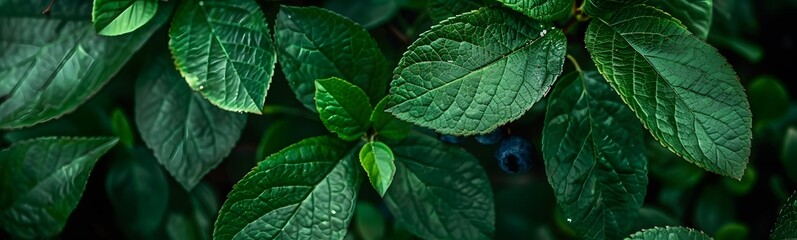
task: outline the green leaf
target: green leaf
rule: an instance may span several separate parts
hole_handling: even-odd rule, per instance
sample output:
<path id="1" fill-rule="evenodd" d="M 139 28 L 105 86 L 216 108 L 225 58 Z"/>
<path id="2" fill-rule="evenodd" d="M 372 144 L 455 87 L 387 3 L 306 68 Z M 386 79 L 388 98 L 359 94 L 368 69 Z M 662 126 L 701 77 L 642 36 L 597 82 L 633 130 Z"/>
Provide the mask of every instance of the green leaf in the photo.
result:
<path id="1" fill-rule="evenodd" d="M 781 208 L 779 212 L 777 220 L 774 228 L 769 238 L 773 240 L 778 240 L 793 239 L 797 238 L 797 193 L 794 193 L 786 202 Z"/>
<path id="2" fill-rule="evenodd" d="M 148 147 L 153 149 L 158 160 L 179 183 L 187 190 L 193 188 L 208 172 L 216 167 L 231 151 L 239 137 L 246 122 L 246 115 L 222 110 L 211 104 L 198 93 L 192 91 L 174 68 L 168 56 L 162 55 L 151 60 L 137 80 L 135 90 L 136 123 L 142 138 Z"/>
<path id="3" fill-rule="evenodd" d="M 363 240 L 378 240 L 385 239 L 385 220 L 381 213 L 374 205 L 367 202 L 358 202 L 356 208 L 354 219 L 357 231 Z"/>
<path id="4" fill-rule="evenodd" d="M 573 73 L 563 77 L 550 96 L 543 132 L 542 148 L 548 180 L 553 188 L 557 201 L 570 225 L 582 239 L 619 239 L 626 236 L 635 222 L 645 197 L 647 185 L 647 161 L 643 140 L 643 129 L 636 121 L 633 113 L 620 99 L 597 72 L 591 71 L 582 73 Z"/>
<path id="5" fill-rule="evenodd" d="M 219 204 L 216 192 L 207 183 L 199 183 L 188 195 L 185 202 L 191 202 L 187 207 L 180 209 L 174 210 L 169 214 L 165 220 L 164 230 L 169 239 L 206 240 L 210 240 L 212 236 L 212 224 L 219 210 Z"/>
<path id="6" fill-rule="evenodd" d="M 728 223 L 718 230 L 714 237 L 718 240 L 744 240 L 749 239 L 749 233 L 750 231 L 747 226 L 739 223 Z"/>
<path id="7" fill-rule="evenodd" d="M 160 227 L 169 202 L 169 191 L 167 179 L 154 157 L 147 149 L 138 148 L 129 156 L 115 160 L 108 171 L 105 183 L 105 189 L 114 211 L 114 215 L 119 226 L 133 234 L 130 238 L 144 238 Z"/>
<path id="8" fill-rule="evenodd" d="M 467 12 L 478 9 L 483 6 L 482 0 L 430 0 L 428 12 L 431 19 L 435 22 L 440 22 L 448 18 L 458 15 L 462 13 Z"/>
<path id="9" fill-rule="evenodd" d="M 708 37 L 712 22 L 713 10 L 713 0 L 653 0 L 647 2 L 647 4 L 660 8 L 682 22 L 687 27 L 690 32 L 704 40 Z"/>
<path id="10" fill-rule="evenodd" d="M 561 72 L 564 61 L 566 40 L 564 34 L 549 25 L 530 20 L 526 17 L 503 8 L 483 8 L 447 20 L 421 35 L 419 39 L 411 45 L 400 61 L 391 84 L 391 100 L 388 104 L 388 111 L 400 119 L 450 135 L 465 135 L 486 134 L 500 126 L 518 118 L 544 96 Z"/>
<path id="11" fill-rule="evenodd" d="M 170 28 L 169 33 L 170 38 L 169 45 L 177 68 L 193 90 L 197 91 L 215 105 L 225 110 L 238 112 L 261 113 L 276 61 L 275 49 L 264 16 L 256 2 L 252 0 L 186 0 L 181 2 Z"/>
<path id="12" fill-rule="evenodd" d="M 222 208 L 215 226 L 214 239 L 219 240 L 245 238 L 259 239 L 296 238 L 341 239 L 345 236 L 352 216 L 361 179 L 356 157 L 356 149 L 352 149 L 352 144 L 332 137 L 325 136 L 306 139 L 264 159 L 233 188 Z"/>
<path id="13" fill-rule="evenodd" d="M 92 15 L 92 20 L 94 28 L 99 35 L 112 36 L 120 35 L 132 32 L 143 26 L 155 16 L 158 8 L 158 4 L 157 0 L 94 0 Z"/>
<path id="14" fill-rule="evenodd" d="M 7 0 L 0 2 L 0 63 L 0 104 L 0 129 L 11 129 L 29 126 L 59 117 L 74 110 L 99 90 L 134 54 L 163 23 L 167 20 L 172 4 L 166 4 L 164 10 L 151 22 L 135 33 L 117 37 L 103 37 L 96 34 L 90 21 L 91 1 L 57 1 L 52 9 L 58 9 L 49 16 L 41 15 L 42 7 L 49 5 L 50 0 Z"/>
<path id="15" fill-rule="evenodd" d="M 396 0 L 361 0 L 357 1 L 345 0 L 328 0 L 324 6 L 325 8 L 340 14 L 350 19 L 367 29 L 372 29 L 386 22 L 395 16 L 399 11 L 399 5 Z"/>
<path id="16" fill-rule="evenodd" d="M 372 141 L 364 144 L 359 153 L 360 163 L 367 174 L 371 183 L 380 195 L 383 196 L 391 184 L 393 180 L 396 169 L 395 161 L 395 157 L 390 148 L 384 143 L 377 141 Z"/>
<path id="17" fill-rule="evenodd" d="M 61 232 L 69 216 L 77 205 L 85 189 L 90 172 L 99 158 L 119 141 L 115 138 L 64 138 L 46 137 L 14 143 L 11 147 L 0 151 L 0 224 L 10 235 L 21 238 L 50 238 Z"/>
<path id="18" fill-rule="evenodd" d="M 704 233 L 689 228 L 683 227 L 658 227 L 650 229 L 643 230 L 639 232 L 633 234 L 625 240 L 652 240 L 667 239 L 690 240 L 709 240 L 714 239 Z"/>
<path id="19" fill-rule="evenodd" d="M 776 120 L 787 113 L 790 103 L 790 99 L 787 88 L 782 83 L 780 80 L 774 77 L 766 76 L 758 76 L 748 85 L 747 90 L 752 112 L 756 122 L 766 122 Z"/>
<path id="20" fill-rule="evenodd" d="M 507 6 L 532 18 L 533 19 L 541 21 L 551 21 L 561 19 L 569 15 L 574 5 L 574 0 L 497 0 Z"/>
<path id="21" fill-rule="evenodd" d="M 135 146 L 133 131 L 129 123 L 127 116 L 121 108 L 118 108 L 113 111 L 111 118 L 111 123 L 113 132 L 119 137 L 121 142 L 123 146 L 128 147 L 126 148 L 131 149 Z"/>
<path id="22" fill-rule="evenodd" d="M 583 5 L 583 9 L 588 15 L 595 16 L 602 16 L 613 12 L 619 9 L 623 8 L 627 6 L 632 5 L 639 3 L 643 3 L 647 0 L 585 0 Z"/>
<path id="23" fill-rule="evenodd" d="M 368 97 L 360 88 L 344 80 L 334 77 L 315 81 L 315 94 L 316 108 L 325 127 L 332 132 L 336 134 L 342 139 L 350 141 L 360 138 L 370 126 L 369 118 L 372 110 Z"/>
<path id="24" fill-rule="evenodd" d="M 415 235 L 423 239 L 487 239 L 492 237 L 495 226 L 495 209 L 492 191 L 488 177 L 476 158 L 461 148 L 440 142 L 429 136 L 413 134 L 399 142 L 390 145 L 396 157 L 396 172 L 393 182 L 384 197 L 385 203 L 400 224 Z"/>
<path id="25" fill-rule="evenodd" d="M 347 80 L 361 88 L 370 98 L 370 102 L 374 104 L 384 96 L 387 80 L 390 76 L 385 59 L 377 45 L 365 29 L 348 19 L 327 10 L 313 7 L 298 7 L 282 6 L 276 20 L 275 27 L 275 37 L 277 45 L 279 59 L 283 72 L 296 96 L 307 108 L 316 111 L 313 95 L 316 80 L 337 77 Z"/>
<path id="26" fill-rule="evenodd" d="M 696 227 L 709 234 L 713 235 L 724 225 L 731 222 L 736 217 L 736 205 L 734 201 L 728 201 L 733 197 L 718 186 L 716 187 L 710 187 L 705 189 L 700 193 L 694 208 L 693 222 Z"/>
<path id="27" fill-rule="evenodd" d="M 398 119 L 394 116 L 384 111 L 389 99 L 390 98 L 385 98 L 375 106 L 373 112 L 371 113 L 370 120 L 373 124 L 374 131 L 376 132 L 377 136 L 397 140 L 399 140 L 407 136 L 412 129 L 412 125 Z"/>
<path id="28" fill-rule="evenodd" d="M 709 171 L 738 179 L 742 178 L 750 153 L 752 133 L 751 129 L 752 121 L 749 106 L 742 87 L 735 72 L 723 57 L 712 47 L 690 33 L 675 19 L 655 8 L 642 5 L 637 5 L 620 10 L 609 17 L 593 19 L 587 31 L 586 44 L 598 69 L 658 141 L 688 161 Z"/>

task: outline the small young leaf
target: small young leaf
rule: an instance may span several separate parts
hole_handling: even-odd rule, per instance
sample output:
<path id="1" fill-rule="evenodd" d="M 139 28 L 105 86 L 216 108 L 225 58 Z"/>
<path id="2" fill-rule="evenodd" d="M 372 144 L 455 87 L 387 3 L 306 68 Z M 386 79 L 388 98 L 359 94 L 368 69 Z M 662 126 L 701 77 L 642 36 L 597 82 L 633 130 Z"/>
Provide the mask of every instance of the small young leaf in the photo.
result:
<path id="1" fill-rule="evenodd" d="M 343 140 L 350 141 L 360 138 L 370 126 L 369 116 L 372 110 L 368 97 L 360 88 L 344 80 L 334 77 L 315 81 L 315 94 L 316 108 L 324 125 L 327 129 L 336 134 Z"/>
<path id="2" fill-rule="evenodd" d="M 564 61 L 566 40 L 564 34 L 548 25 L 531 20 L 517 13 L 500 8 L 483 8 L 448 19 L 425 33 L 411 45 L 400 61 L 391 84 L 391 100 L 388 104 L 388 111 L 400 119 L 450 135 L 471 135 L 488 133 L 500 126 L 518 118 L 545 94 L 561 72 Z"/>
<path id="3" fill-rule="evenodd" d="M 543 134 L 542 147 L 548 181 L 553 188 L 557 201 L 569 223 L 582 239 L 619 239 L 626 236 L 635 222 L 645 197 L 647 184 L 647 161 L 643 140 L 643 130 L 631 111 L 596 71 L 595 72 L 572 73 L 564 77 L 550 95 Z"/>
<path id="4" fill-rule="evenodd" d="M 158 160 L 179 183 L 187 190 L 193 188 L 208 172 L 216 167 L 230 152 L 239 138 L 246 121 L 246 114 L 230 112 L 215 107 L 198 93 L 192 91 L 174 68 L 169 58 L 164 54 L 150 61 L 136 82 L 135 91 L 136 123 L 143 140 L 149 148 L 153 149 Z"/>
<path id="5" fill-rule="evenodd" d="M 126 115 L 121 108 L 118 108 L 113 111 L 111 118 L 111 123 L 113 132 L 119 137 L 121 142 L 123 146 L 128 147 L 126 148 L 131 149 L 135 146 L 133 131 Z"/>
<path id="6" fill-rule="evenodd" d="M 347 80 L 361 88 L 370 99 L 370 103 L 375 103 L 383 97 L 385 93 L 386 81 L 390 76 L 385 59 L 377 45 L 365 29 L 348 19 L 327 10 L 313 7 L 298 7 L 282 6 L 276 20 L 275 27 L 275 36 L 279 59 L 283 72 L 296 96 L 307 108 L 316 111 L 315 104 L 313 97 L 315 80 L 336 77 Z"/>
<path id="7" fill-rule="evenodd" d="M 597 18 L 590 23 L 585 42 L 598 69 L 658 141 L 688 161 L 709 171 L 738 179 L 742 177 L 750 155 L 752 132 L 752 117 L 747 99 L 736 74 L 726 60 L 712 47 L 690 33 L 676 19 L 653 7 L 638 5 L 622 9 L 607 18 Z"/>
<path id="8" fill-rule="evenodd" d="M 412 125 L 398 119 L 394 116 L 384 111 L 389 98 L 385 98 L 377 104 L 371 114 L 370 119 L 373 125 L 374 130 L 378 136 L 396 140 L 399 140 L 407 136 L 412 129 Z"/>
<path id="9" fill-rule="evenodd" d="M 363 201 L 357 203 L 357 205 L 354 219 L 357 231 L 363 240 L 378 240 L 385 239 L 385 220 L 381 213 L 374 205 L 367 202 L 361 202 Z"/>
<path id="10" fill-rule="evenodd" d="M 430 0 L 428 10 L 430 18 L 435 22 L 440 22 L 446 19 L 460 14 L 466 12 L 474 10 L 479 8 L 483 6 L 482 0 Z"/>
<path id="11" fill-rule="evenodd" d="M 263 14 L 257 3 L 252 0 L 186 0 L 181 2 L 173 21 L 169 33 L 170 38 L 169 45 L 178 69 L 193 90 L 199 92 L 213 104 L 225 110 L 238 112 L 261 113 L 276 61 L 276 54 L 269 30 Z"/>
<path id="12" fill-rule="evenodd" d="M 29 239 L 36 238 L 47 238 L 55 236 L 62 230 L 69 216 L 77 205 L 85 189 L 89 175 L 94 165 L 100 157 L 119 141 L 115 138 L 63 138 L 45 137 L 16 143 L 0 152 L 0 225 L 10 234 L 16 237 Z"/>
<path id="13" fill-rule="evenodd" d="M 574 5 L 574 0 L 497 0 L 507 6 L 532 18 L 533 19 L 541 21 L 551 21 L 563 18 L 569 15 Z"/>
<path id="14" fill-rule="evenodd" d="M 92 19 L 94 28 L 99 35 L 112 36 L 120 35 L 132 32 L 143 26 L 155 16 L 158 9 L 158 4 L 157 0 L 94 0 L 92 15 Z"/>
<path id="15" fill-rule="evenodd" d="M 779 212 L 777 220 L 774 228 L 770 236 L 770 240 L 780 240 L 793 239 L 797 238 L 797 193 L 794 193 L 786 202 L 782 207 Z"/>
<path id="16" fill-rule="evenodd" d="M 704 40 L 707 39 L 712 22 L 713 10 L 713 0 L 653 0 L 646 3 L 650 5 L 655 6 L 663 10 L 682 22 L 687 27 L 690 32 Z"/>
<path id="17" fill-rule="evenodd" d="M 617 10 L 627 6 L 645 2 L 647 0 L 585 0 L 584 5 L 584 10 L 588 15 L 595 16 L 602 16 L 613 12 Z"/>
<path id="18" fill-rule="evenodd" d="M 396 218 L 397 222 L 419 237 L 425 239 L 490 239 L 495 229 L 495 208 L 491 186 L 485 172 L 474 157 L 466 151 L 458 147 L 441 143 L 433 138 L 425 135 L 413 134 L 399 142 L 390 145 L 396 157 L 397 170 L 393 182 L 384 197 L 385 203 Z"/>
<path id="19" fill-rule="evenodd" d="M 324 136 L 307 139 L 284 149 L 262 161 L 233 188 L 219 213 L 213 235 L 215 240 L 223 240 L 243 238 L 264 239 L 294 239 L 302 237 L 321 239 L 342 239 L 346 234 L 354 209 L 361 179 L 357 162 L 356 149 L 352 149 L 352 144 L 333 137 Z"/>
<path id="20" fill-rule="evenodd" d="M 150 151 L 144 148 L 138 148 L 129 156 L 114 161 L 109 170 L 105 182 L 105 190 L 113 208 L 113 213 L 119 226 L 133 234 L 130 238 L 144 238 L 154 231 L 159 227 L 166 212 L 169 201 L 169 188 L 166 176 Z"/>
<path id="21" fill-rule="evenodd" d="M 393 180 L 396 169 L 395 161 L 395 157 L 389 146 L 381 142 L 378 141 L 374 142 L 367 142 L 360 150 L 359 155 L 360 163 L 367 174 L 371 183 L 380 195 L 383 196 L 391 184 Z"/>
<path id="22" fill-rule="evenodd" d="M 665 227 L 658 227 L 650 229 L 646 229 L 639 232 L 633 234 L 629 237 L 624 239 L 629 240 L 654 240 L 667 239 L 690 240 L 712 240 L 713 238 L 706 234 L 689 228 L 683 227 L 672 227 L 669 226 Z"/>

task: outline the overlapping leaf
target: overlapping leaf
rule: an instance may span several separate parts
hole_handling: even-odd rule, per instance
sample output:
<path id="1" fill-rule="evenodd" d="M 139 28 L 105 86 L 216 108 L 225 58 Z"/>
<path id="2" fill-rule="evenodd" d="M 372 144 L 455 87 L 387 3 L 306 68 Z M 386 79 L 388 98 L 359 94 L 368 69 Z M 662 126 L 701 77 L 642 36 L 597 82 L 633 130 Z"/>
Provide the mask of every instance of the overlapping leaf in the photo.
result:
<path id="1" fill-rule="evenodd" d="M 633 234 L 625 240 L 652 240 L 667 239 L 690 240 L 710 240 L 714 239 L 702 232 L 691 229 L 684 227 L 671 227 L 658 227 L 650 229 L 646 229 L 639 232 Z"/>
<path id="2" fill-rule="evenodd" d="M 777 221 L 769 239 L 776 240 L 797 239 L 797 192 L 791 196 L 781 208 L 779 212 Z"/>
<path id="3" fill-rule="evenodd" d="M 318 80 L 315 83 L 315 94 L 316 108 L 323 123 L 327 129 L 336 134 L 342 139 L 349 141 L 357 139 L 363 136 L 365 132 L 370 126 L 369 120 L 372 109 L 368 97 L 361 89 L 354 85 L 341 79 L 333 77 L 328 79 Z"/>
<path id="4" fill-rule="evenodd" d="M 534 19 L 542 21 L 551 21 L 563 18 L 569 15 L 574 4 L 574 0 L 497 0 L 505 5 Z"/>
<path id="5" fill-rule="evenodd" d="M 94 0 L 92 15 L 92 19 L 96 32 L 101 35 L 110 36 L 115 36 L 131 32 L 143 26 L 155 16 L 158 8 L 158 0 Z"/>
<path id="6" fill-rule="evenodd" d="M 428 12 L 431 19 L 436 22 L 439 22 L 462 13 L 477 9 L 483 5 L 481 0 L 430 0 Z"/>
<path id="7" fill-rule="evenodd" d="M 658 7 L 681 21 L 687 28 L 690 32 L 704 40 L 708 37 L 709 31 L 711 27 L 713 15 L 713 0 L 655 0 L 647 2 L 647 4 Z"/>
<path id="8" fill-rule="evenodd" d="M 377 136 L 397 140 L 401 139 L 407 136 L 412 129 L 412 125 L 402 121 L 390 114 L 385 112 L 385 108 L 389 98 L 385 98 L 375 106 L 372 113 L 371 112 L 370 120 L 373 124 L 374 131 Z"/>

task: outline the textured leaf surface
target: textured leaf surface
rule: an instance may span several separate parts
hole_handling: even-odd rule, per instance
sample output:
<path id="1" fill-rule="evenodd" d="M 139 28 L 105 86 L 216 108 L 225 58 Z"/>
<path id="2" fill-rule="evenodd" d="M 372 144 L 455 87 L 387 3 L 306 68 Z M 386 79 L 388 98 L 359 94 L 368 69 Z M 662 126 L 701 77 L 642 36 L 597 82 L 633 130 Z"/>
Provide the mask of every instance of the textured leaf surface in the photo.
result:
<path id="1" fill-rule="evenodd" d="M 92 19 L 96 32 L 101 35 L 110 36 L 115 36 L 131 32 L 143 26 L 155 16 L 158 8 L 158 4 L 157 0 L 94 0 L 92 15 Z"/>
<path id="2" fill-rule="evenodd" d="M 177 67 L 192 89 L 199 92 L 212 103 L 228 111 L 261 113 L 276 60 L 274 46 L 264 16 L 256 2 L 252 0 L 186 0 L 181 2 L 173 21 L 171 24 L 169 45 Z"/>
<path id="3" fill-rule="evenodd" d="M 797 192 L 791 196 L 781 208 L 774 228 L 771 234 L 770 239 L 774 240 L 797 239 Z"/>
<path id="4" fill-rule="evenodd" d="M 192 91 L 174 68 L 168 56 L 161 56 L 152 60 L 150 64 L 146 66 L 136 83 L 135 103 L 136 113 L 136 124 L 146 145 L 153 150 L 158 160 L 168 171 L 185 189 L 190 190 L 211 170 L 217 166 L 230 152 L 239 138 L 246 121 L 246 115 L 227 111 L 218 108 L 210 103 L 198 93 Z"/>
<path id="5" fill-rule="evenodd" d="M 435 22 L 440 22 L 450 17 L 452 17 L 462 13 L 477 9 L 483 5 L 481 0 L 430 0 L 428 12 L 431 19 Z"/>
<path id="6" fill-rule="evenodd" d="M 85 189 L 89 174 L 97 160 L 107 151 L 116 144 L 118 140 L 114 138 L 67 138 L 59 139 L 50 137 L 19 142 L 0 152 L 0 224 L 9 234 L 21 238 L 46 238 L 55 236 L 61 231 L 71 213 L 77 205 Z"/>
<path id="7" fill-rule="evenodd" d="M 379 137 L 384 137 L 397 140 L 406 137 L 412 129 L 412 125 L 398 119 L 394 116 L 384 111 L 387 103 L 388 103 L 389 98 L 385 98 L 375 106 L 373 112 L 371 113 L 370 120 L 373 124 L 374 130 Z"/>
<path id="8" fill-rule="evenodd" d="M 390 145 L 396 157 L 397 170 L 392 184 L 384 198 L 386 204 L 398 222 L 414 234 L 423 239 L 489 239 L 493 236 L 495 221 L 495 210 L 492 190 L 486 174 L 475 158 L 463 149 L 440 142 L 429 136 L 413 134 L 399 142 Z"/>
<path id="9" fill-rule="evenodd" d="M 550 97 L 543 134 L 542 147 L 548 181 L 553 188 L 558 202 L 570 224 L 583 239 L 619 239 L 627 235 L 636 219 L 645 197 L 647 185 L 647 160 L 643 143 L 643 129 L 636 121 L 633 113 L 597 72 L 584 72 L 583 74 L 573 73 L 564 77 L 553 91 Z"/>
<path id="10" fill-rule="evenodd" d="M 534 19 L 542 21 L 551 21 L 563 18 L 568 16 L 573 8 L 574 2 L 573 0 L 497 0 L 505 5 Z"/>
<path id="11" fill-rule="evenodd" d="M 349 141 L 360 138 L 370 126 L 369 118 L 372 109 L 368 97 L 361 89 L 354 85 L 341 79 L 335 77 L 327 79 L 315 81 L 315 94 L 316 108 L 324 125 L 327 129 L 336 134 L 342 139 Z"/>
<path id="12" fill-rule="evenodd" d="M 524 113 L 547 92 L 562 70 L 566 40 L 562 32 L 518 14 L 502 8 L 483 8 L 447 20 L 421 35 L 419 39 L 411 45 L 400 61 L 391 84 L 391 100 L 387 110 L 400 119 L 450 135 L 469 135 L 489 133 L 499 126 L 518 118 Z"/>
<path id="13" fill-rule="evenodd" d="M 683 227 L 658 227 L 650 229 L 646 229 L 639 232 L 633 234 L 625 240 L 659 240 L 663 239 L 684 240 L 709 240 L 714 239 L 706 234 L 689 228 Z"/>
<path id="14" fill-rule="evenodd" d="M 220 240 L 231 239 L 344 239 L 354 210 L 359 186 L 361 182 L 359 168 L 357 164 L 357 150 L 352 148 L 352 144 L 327 136 L 308 139 L 288 147 L 262 161 L 233 188 L 222 208 L 215 226 L 214 239 Z"/>
<path id="15" fill-rule="evenodd" d="M 713 0 L 655 0 L 647 2 L 647 4 L 660 8 L 682 22 L 690 32 L 704 40 L 708 37 L 712 22 L 713 10 Z"/>
<path id="16" fill-rule="evenodd" d="M 275 27 L 275 37 L 279 52 L 279 60 L 284 73 L 297 98 L 309 109 L 316 111 L 315 104 L 313 98 L 315 80 L 336 77 L 347 80 L 361 88 L 369 97 L 372 104 L 377 103 L 385 94 L 386 82 L 390 76 L 385 59 L 375 42 L 370 36 L 367 31 L 350 20 L 327 10 L 313 7 L 296 7 L 282 6 L 276 20 Z"/>
<path id="17" fill-rule="evenodd" d="M 58 9 L 49 16 L 41 15 L 42 7 L 49 5 L 49 0 L 0 0 L 0 100 L 0 128 L 6 129 L 30 126 L 55 118 L 72 111 L 94 94 L 117 72 L 144 43 L 155 30 L 167 20 L 172 5 L 165 4 L 164 14 L 160 14 L 140 31 L 120 37 L 103 37 L 96 34 L 90 20 L 92 6 L 90 1 L 57 1 L 52 9 Z"/>
<path id="18" fill-rule="evenodd" d="M 587 31 L 586 44 L 598 69 L 656 138 L 664 145 L 687 160 L 707 170 L 738 179 L 743 175 L 750 153 L 752 132 L 751 127 L 752 123 L 750 109 L 742 87 L 734 71 L 724 58 L 712 47 L 690 33 L 675 19 L 655 8 L 642 5 L 638 5 L 618 11 L 609 18 L 599 18 L 592 21 Z"/>
<path id="19" fill-rule="evenodd" d="M 583 8 L 586 13 L 592 16 L 600 16 L 611 13 L 617 10 L 627 6 L 639 3 L 643 3 L 647 0 L 585 0 Z"/>
<path id="20" fill-rule="evenodd" d="M 390 147 L 379 141 L 365 143 L 359 153 L 359 157 L 361 165 L 366 172 L 372 185 L 382 197 L 383 196 L 391 184 L 393 180 L 396 169 L 395 161 L 395 157 Z"/>

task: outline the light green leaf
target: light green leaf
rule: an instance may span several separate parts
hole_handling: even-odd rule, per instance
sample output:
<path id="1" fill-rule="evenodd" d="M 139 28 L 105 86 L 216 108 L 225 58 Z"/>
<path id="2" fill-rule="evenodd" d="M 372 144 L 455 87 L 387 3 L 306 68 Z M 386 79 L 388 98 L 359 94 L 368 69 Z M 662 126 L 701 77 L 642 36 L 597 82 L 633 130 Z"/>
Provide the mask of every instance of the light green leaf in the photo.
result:
<path id="1" fill-rule="evenodd" d="M 507 6 L 532 18 L 533 19 L 543 21 L 551 21 L 561 19 L 569 15 L 574 5 L 574 0 L 497 0 Z"/>
<path id="2" fill-rule="evenodd" d="M 595 16 L 602 16 L 616 11 L 627 6 L 645 2 L 646 0 L 585 0 L 583 5 L 583 9 L 588 15 Z"/>
<path id="3" fill-rule="evenodd" d="M 246 115 L 222 110 L 211 104 L 198 93 L 192 91 L 174 68 L 169 58 L 165 54 L 151 60 L 137 80 L 135 93 L 136 123 L 142 138 L 148 147 L 153 149 L 158 160 L 179 183 L 187 190 L 193 188 L 208 172 L 216 167 L 231 151 L 239 137 L 246 121 Z"/>
<path id="4" fill-rule="evenodd" d="M 683 227 L 672 227 L 669 226 L 665 227 L 658 227 L 650 229 L 643 230 L 639 232 L 633 234 L 625 240 L 654 240 L 667 239 L 690 240 L 711 240 L 714 239 L 704 233 L 689 228 Z"/>
<path id="5" fill-rule="evenodd" d="M 419 39 L 411 45 L 400 61 L 391 84 L 391 98 L 387 110 L 400 119 L 450 135 L 465 135 L 486 134 L 500 126 L 518 118 L 544 96 L 561 72 L 564 61 L 566 40 L 563 33 L 547 24 L 540 23 L 505 8 L 483 8 L 447 20 L 421 35 Z"/>
<path id="6" fill-rule="evenodd" d="M 48 137 L 18 142 L 0 152 L 0 226 L 13 236 L 21 238 L 50 238 L 61 232 L 69 216 L 77 205 L 85 189 L 89 175 L 94 165 L 100 157 L 119 141 L 115 138 L 63 138 Z"/>
<path id="7" fill-rule="evenodd" d="M 137 148 L 131 155 L 124 158 L 115 159 L 108 172 L 105 182 L 105 190 L 114 210 L 113 214 L 119 226 L 128 231 L 129 238 L 145 238 L 159 227 L 166 212 L 169 201 L 169 189 L 166 177 L 151 152 L 143 148 Z"/>
<path id="8" fill-rule="evenodd" d="M 607 18 L 597 18 L 592 21 L 587 31 L 586 44 L 598 69 L 658 141 L 688 161 L 709 171 L 738 179 L 742 178 L 750 153 L 752 133 L 751 129 L 752 121 L 749 104 L 736 74 L 724 58 L 712 47 L 690 33 L 675 19 L 658 9 L 642 5 L 637 5 L 620 10 Z"/>
<path id="9" fill-rule="evenodd" d="M 256 2 L 252 0 L 186 0 L 181 2 L 173 21 L 169 33 L 170 38 L 169 45 L 178 69 L 193 90 L 197 91 L 215 105 L 225 110 L 238 112 L 261 113 L 276 61 L 275 49 L 264 16 Z"/>
<path id="10" fill-rule="evenodd" d="M 458 15 L 462 13 L 471 11 L 479 8 L 483 6 L 482 0 L 430 0 L 428 12 L 431 19 L 435 22 L 440 22 L 448 18 Z"/>
<path id="11" fill-rule="evenodd" d="M 779 212 L 777 220 L 774 228 L 769 238 L 773 240 L 778 240 L 793 239 L 797 238 L 797 193 L 794 193 L 786 202 L 781 208 Z"/>
<path id="12" fill-rule="evenodd" d="M 633 113 L 620 99 L 597 72 L 572 73 L 562 78 L 550 97 L 543 131 L 542 148 L 548 181 L 553 188 L 557 201 L 570 225 L 582 239 L 619 239 L 629 234 L 630 228 L 635 222 L 645 197 L 647 185 L 647 161 L 643 140 L 643 129 L 636 121 Z"/>
<path id="13" fill-rule="evenodd" d="M 377 136 L 397 140 L 399 140 L 407 136 L 412 129 L 412 125 L 398 119 L 394 116 L 384 111 L 389 99 L 390 98 L 385 98 L 375 106 L 373 112 L 371 113 L 370 120 L 373 124 L 374 131 L 376 132 Z"/>
<path id="14" fill-rule="evenodd" d="M 352 144 L 335 138 L 326 136 L 306 139 L 264 159 L 233 188 L 219 213 L 219 217 L 215 225 L 214 236 L 215 240 L 238 239 L 291 239 L 302 238 L 325 239 L 342 239 L 346 234 L 353 213 L 361 178 L 357 162 L 356 149 L 352 149 Z"/>
<path id="15" fill-rule="evenodd" d="M 367 202 L 361 202 L 363 201 L 357 203 L 354 219 L 357 231 L 363 240 L 378 240 L 385 239 L 385 220 L 381 213 L 374 205 Z"/>
<path id="16" fill-rule="evenodd" d="M 155 16 L 158 8 L 158 4 L 157 0 L 94 0 L 92 15 L 92 20 L 94 28 L 99 35 L 112 36 L 120 35 L 132 32 L 143 26 Z"/>
<path id="17" fill-rule="evenodd" d="M 390 147 L 379 141 L 372 141 L 364 144 L 359 153 L 359 157 L 361 165 L 366 172 L 372 185 L 381 196 L 383 196 L 391 184 L 393 180 L 396 169 L 395 161 L 395 157 Z"/>
<path id="18" fill-rule="evenodd" d="M 344 80 L 334 77 L 315 81 L 315 94 L 316 108 L 324 125 L 327 129 L 336 134 L 342 139 L 350 141 L 360 138 L 370 126 L 369 118 L 372 110 L 368 97 L 360 88 Z"/>
<path id="19" fill-rule="evenodd" d="M 397 169 L 393 182 L 384 197 L 385 203 L 395 217 L 397 222 L 422 239 L 488 239 L 492 237 L 495 227 L 495 207 L 489 179 L 477 160 L 470 154 L 461 148 L 440 142 L 429 136 L 413 134 L 399 142 L 390 145 L 395 155 Z"/>
<path id="20" fill-rule="evenodd" d="M 91 9 L 91 1 L 57 1 L 52 9 L 58 9 L 49 16 L 41 15 L 42 7 L 49 4 L 50 0 L 0 0 L 0 99 L 5 99 L 0 104 L 0 128 L 7 129 L 26 127 L 59 117 L 75 109 L 98 91 L 134 54 L 163 23 L 167 20 L 172 4 L 165 4 L 164 11 L 138 32 L 118 37 L 103 37 L 96 34 L 90 21 Z"/>
<path id="21" fill-rule="evenodd" d="M 121 108 L 118 108 L 113 111 L 111 118 L 111 126 L 114 133 L 119 137 L 121 142 L 123 146 L 128 147 L 126 148 L 131 149 L 135 146 L 133 131 L 129 123 L 127 116 Z"/>
<path id="22" fill-rule="evenodd" d="M 365 29 L 348 19 L 327 10 L 313 7 L 298 7 L 282 6 L 276 20 L 275 27 L 275 37 L 279 52 L 278 56 L 284 74 L 297 97 L 307 108 L 316 111 L 315 104 L 313 97 L 315 80 L 336 77 L 346 80 L 358 86 L 367 94 L 373 105 L 385 95 L 386 82 L 390 76 L 385 59 L 377 45 Z"/>
<path id="23" fill-rule="evenodd" d="M 653 0 L 646 3 L 648 4 L 657 7 L 678 19 L 687 27 L 690 32 L 704 40 L 708 37 L 712 22 L 713 10 L 713 0 Z"/>

